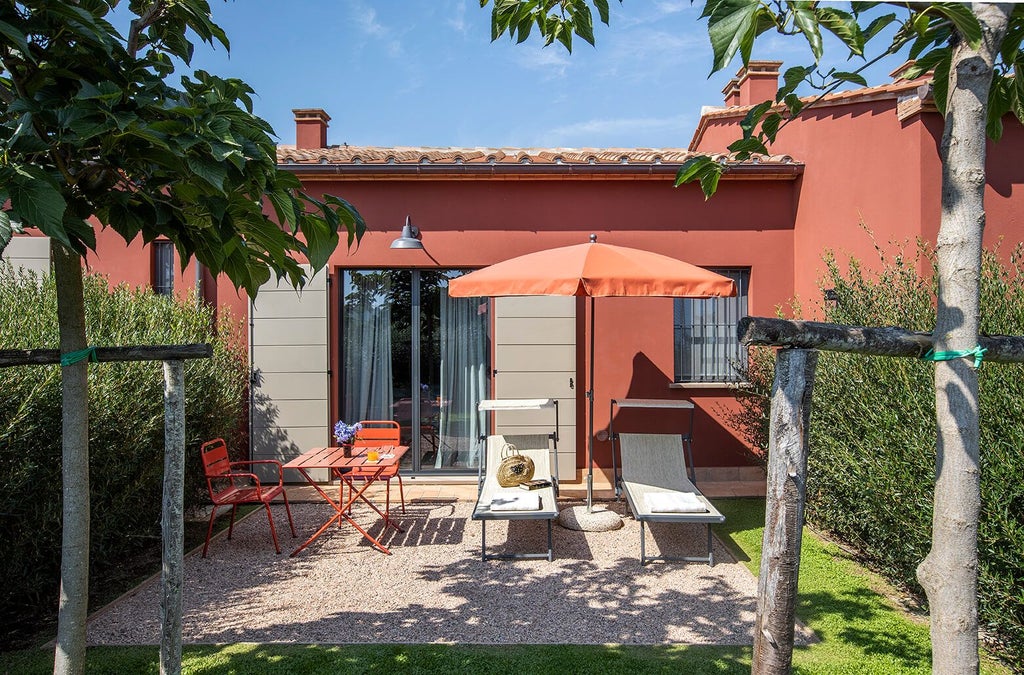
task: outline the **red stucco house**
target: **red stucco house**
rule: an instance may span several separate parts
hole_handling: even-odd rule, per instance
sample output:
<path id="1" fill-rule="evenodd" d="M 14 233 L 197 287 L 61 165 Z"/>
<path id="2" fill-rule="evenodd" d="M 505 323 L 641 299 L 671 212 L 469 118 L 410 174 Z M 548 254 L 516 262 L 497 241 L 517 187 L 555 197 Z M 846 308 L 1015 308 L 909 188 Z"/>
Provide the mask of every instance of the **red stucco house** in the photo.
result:
<path id="1" fill-rule="evenodd" d="M 420 475 L 476 474 L 476 439 L 485 423 L 474 411 L 481 398 L 555 397 L 562 412 L 559 474 L 582 473 L 585 463 L 587 349 L 588 303 L 576 298 L 453 299 L 445 291 L 448 278 L 530 251 L 585 242 L 593 232 L 599 241 L 655 251 L 733 276 L 741 290 L 739 298 L 703 301 L 654 298 L 598 298 L 596 315 L 595 458 L 599 467 L 610 468 L 609 401 L 615 397 L 689 399 L 696 404 L 694 459 L 703 479 L 756 473 L 742 440 L 726 421 L 737 376 L 730 363 L 742 356 L 735 339 L 735 320 L 744 315 L 772 315 L 793 297 L 801 297 L 806 309 L 821 299 L 817 284 L 826 248 L 872 261 L 874 243 L 935 238 L 939 220 L 939 139 L 943 128 L 924 81 L 902 81 L 828 96 L 781 132 L 771 157 L 731 163 L 715 197 L 707 202 L 695 184 L 672 188 L 674 174 L 692 151 L 721 152 L 735 137 L 748 106 L 775 95 L 780 63 L 754 62 L 727 86 L 723 107 L 705 108 L 688 149 L 556 149 L 368 147 L 328 145 L 329 115 L 318 109 L 295 110 L 296 144 L 278 147 L 279 164 L 300 177 L 309 193 L 341 195 L 360 210 L 370 229 L 356 249 L 340 248 L 304 292 L 267 286 L 253 306 L 226 284 L 190 266 L 182 276 L 173 265 L 173 251 L 123 245 L 113 233 L 103 232 L 90 266 L 115 280 L 185 288 L 200 284 L 204 296 L 249 321 L 249 351 L 253 366 L 252 455 L 289 458 L 310 447 L 327 444 L 334 420 L 398 419 L 411 446 L 407 472 Z M 1003 140 L 990 148 L 986 243 L 1021 240 L 1024 169 L 1015 159 L 1024 147 L 1024 129 L 1008 119 Z M 668 416 L 616 412 L 615 429 L 677 430 L 686 422 Z M 393 247 L 408 217 L 419 232 L 412 248 Z M 498 420 L 504 427 L 540 427 L 548 421 L 526 417 Z"/>

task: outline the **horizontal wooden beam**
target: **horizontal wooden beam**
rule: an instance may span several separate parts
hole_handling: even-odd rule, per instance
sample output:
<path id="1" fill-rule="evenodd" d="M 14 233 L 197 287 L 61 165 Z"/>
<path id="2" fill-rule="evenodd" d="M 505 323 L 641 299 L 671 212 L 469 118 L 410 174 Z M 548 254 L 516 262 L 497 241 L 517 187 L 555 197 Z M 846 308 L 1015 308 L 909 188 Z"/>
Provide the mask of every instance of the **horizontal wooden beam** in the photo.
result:
<path id="1" fill-rule="evenodd" d="M 894 327 L 860 327 L 818 322 L 800 321 L 762 317 L 744 317 L 738 322 L 737 331 L 740 342 L 745 345 L 764 346 L 773 346 L 853 353 L 865 355 L 919 358 L 932 348 L 932 334 L 916 332 Z M 1005 363 L 1024 362 L 1024 336 L 979 336 L 979 344 L 986 349 L 984 361 Z"/>
<path id="2" fill-rule="evenodd" d="M 95 350 L 97 362 L 168 361 L 208 358 L 212 357 L 213 351 L 212 345 L 205 343 L 200 344 L 111 347 L 97 347 Z M 59 364 L 61 355 L 57 349 L 32 349 L 30 350 L 0 350 L 0 367 L 7 367 L 27 365 L 48 365 Z"/>

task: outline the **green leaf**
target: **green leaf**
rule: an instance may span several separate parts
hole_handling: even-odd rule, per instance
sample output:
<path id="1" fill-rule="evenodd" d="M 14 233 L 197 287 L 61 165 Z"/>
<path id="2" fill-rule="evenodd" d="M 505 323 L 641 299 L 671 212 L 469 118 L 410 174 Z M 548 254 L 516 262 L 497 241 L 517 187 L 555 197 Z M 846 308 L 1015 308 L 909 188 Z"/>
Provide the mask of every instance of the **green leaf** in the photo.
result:
<path id="1" fill-rule="evenodd" d="M 774 142 L 779 128 L 783 120 L 782 116 L 778 113 L 772 113 L 767 116 L 764 119 L 761 126 L 762 132 L 770 142 Z"/>
<path id="2" fill-rule="evenodd" d="M 308 260 L 314 270 L 322 269 L 327 263 L 331 255 L 339 243 L 339 237 L 337 231 L 334 227 L 330 227 L 324 218 L 316 217 L 308 213 L 299 218 L 299 227 L 306 241 Z"/>
<path id="3" fill-rule="evenodd" d="M 13 236 L 13 229 L 8 211 L 0 210 L 0 255 L 1 255 Z"/>
<path id="4" fill-rule="evenodd" d="M 598 9 L 600 21 L 606 25 L 609 25 L 610 15 L 609 8 L 609 4 L 607 0 L 594 0 L 594 6 Z"/>
<path id="5" fill-rule="evenodd" d="M 699 155 L 686 160 L 681 167 L 677 174 L 674 186 L 677 187 L 683 183 L 698 180 L 706 199 L 710 198 L 716 191 L 719 180 L 724 170 L 723 165 L 706 155 Z"/>
<path id="6" fill-rule="evenodd" d="M 707 165 L 714 162 L 711 157 L 703 154 L 687 159 L 678 170 L 674 185 L 676 187 L 683 183 L 688 182 L 698 178 L 703 172 L 707 170 Z"/>
<path id="7" fill-rule="evenodd" d="M 896 15 L 891 13 L 886 15 L 880 16 L 874 19 L 863 32 L 864 42 L 868 41 L 875 37 L 875 36 L 896 20 Z"/>
<path id="8" fill-rule="evenodd" d="M 739 50 L 749 53 L 755 37 L 759 15 L 767 11 L 759 0 L 720 0 L 716 3 L 708 2 L 705 7 L 708 18 L 708 30 L 714 57 L 712 73 L 724 69 Z"/>
<path id="9" fill-rule="evenodd" d="M 71 248 L 75 248 L 64 229 L 63 221 L 67 203 L 51 179 L 42 169 L 32 166 L 16 167 L 10 182 L 7 186 L 11 201 L 11 210 L 25 226 L 34 227 Z"/>
<path id="10" fill-rule="evenodd" d="M 578 11 L 573 14 L 573 31 L 592 46 L 594 46 L 594 38 L 592 13 L 587 5 L 583 3 Z"/>
<path id="11" fill-rule="evenodd" d="M 830 7 L 822 7 L 818 6 L 814 11 L 820 25 L 838 38 L 843 44 L 847 46 L 852 54 L 860 56 L 863 52 L 866 39 L 862 32 L 855 16 L 847 12 Z"/>
<path id="12" fill-rule="evenodd" d="M 1015 114 L 1019 121 L 1024 122 L 1024 73 L 1024 69 L 1019 61 L 1014 64 L 1014 72 L 1013 83 L 1014 87 L 1013 108 Z"/>
<path id="13" fill-rule="evenodd" d="M 842 71 L 837 71 L 832 74 L 832 77 L 836 80 L 846 82 L 852 82 L 865 87 L 867 86 L 867 82 L 865 78 L 858 73 Z"/>
<path id="14" fill-rule="evenodd" d="M 743 160 L 748 159 L 751 154 L 768 154 L 768 150 L 762 141 L 757 138 L 751 137 L 736 140 L 728 146 L 729 150 L 737 155 L 737 159 Z"/>
<path id="15" fill-rule="evenodd" d="M 785 98 L 784 102 L 790 112 L 791 117 L 795 116 L 800 113 L 804 106 L 803 103 L 797 95 L 793 94 L 788 94 Z"/>
<path id="16" fill-rule="evenodd" d="M 818 17 L 810 5 L 810 3 L 803 2 L 799 3 L 794 3 L 793 16 L 795 26 L 804 36 L 808 43 L 815 58 L 815 63 L 819 61 L 823 53 L 823 47 L 822 40 L 818 24 Z"/>
<path id="17" fill-rule="evenodd" d="M 714 168 L 703 175 L 700 180 L 701 189 L 705 196 L 706 200 L 710 198 L 717 190 L 718 183 L 723 173 L 722 167 L 716 163 Z"/>
<path id="18" fill-rule="evenodd" d="M 227 172 L 221 164 L 194 157 L 190 157 L 186 159 L 189 170 L 191 171 L 213 187 L 218 190 L 222 190 L 227 176 Z"/>
<path id="19" fill-rule="evenodd" d="M 345 226 L 348 233 L 348 246 L 350 247 L 361 240 L 366 231 L 366 224 L 363 218 L 352 204 L 345 200 L 339 197 L 331 195 L 324 195 L 325 203 L 329 206 L 333 206 L 337 215 Z"/>
<path id="20" fill-rule="evenodd" d="M 749 138 L 763 117 L 773 105 L 773 101 L 764 101 L 751 108 L 740 123 L 740 127 L 743 132 L 744 138 Z"/>
<path id="21" fill-rule="evenodd" d="M 939 112 L 945 117 L 948 101 L 948 92 L 949 78 L 951 63 L 951 50 L 946 50 L 948 57 L 942 60 L 935 65 L 932 84 L 934 101 Z"/>
<path id="22" fill-rule="evenodd" d="M 36 60 L 30 49 L 25 35 L 15 27 L 5 22 L 0 21 L 0 36 L 2 36 L 12 43 L 17 47 L 23 58 L 32 63 L 36 63 Z"/>
<path id="23" fill-rule="evenodd" d="M 1001 139 L 1003 132 L 1002 117 L 1012 110 L 1014 90 L 1012 82 L 1003 77 L 995 76 L 990 86 L 988 100 L 986 132 L 990 139 L 997 142 Z"/>
<path id="24" fill-rule="evenodd" d="M 800 84 L 804 81 L 808 74 L 814 72 L 814 66 L 809 66 L 805 67 L 801 66 L 794 66 L 784 71 L 783 76 L 783 85 L 778 91 L 776 95 L 776 101 L 781 101 L 796 90 Z"/>
<path id="25" fill-rule="evenodd" d="M 929 9 L 943 16 L 953 23 L 960 36 L 970 44 L 972 48 L 977 48 L 982 39 L 982 32 L 981 25 L 971 9 L 966 4 L 956 3 L 934 3 Z"/>
<path id="26" fill-rule="evenodd" d="M 903 75 L 903 79 L 915 79 L 935 69 L 937 65 L 944 61 L 948 62 L 951 57 L 951 51 L 949 47 L 941 47 L 931 51 L 916 60 L 911 66 L 904 70 Z"/>

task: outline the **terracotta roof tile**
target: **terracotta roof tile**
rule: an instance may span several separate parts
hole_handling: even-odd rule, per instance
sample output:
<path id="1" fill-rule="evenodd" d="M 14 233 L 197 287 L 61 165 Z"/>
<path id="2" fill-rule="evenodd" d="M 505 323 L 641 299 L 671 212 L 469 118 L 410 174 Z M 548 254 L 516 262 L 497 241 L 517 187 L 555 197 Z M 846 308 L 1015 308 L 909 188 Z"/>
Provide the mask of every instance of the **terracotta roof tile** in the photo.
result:
<path id="1" fill-rule="evenodd" d="M 422 147 L 332 146 L 325 148 L 299 149 L 291 145 L 280 145 L 277 149 L 278 162 L 282 164 L 375 165 L 508 165 L 639 165 L 680 164 L 695 154 L 680 148 L 448 148 Z M 739 164 L 793 164 L 793 159 L 786 155 L 754 157 Z M 727 155 L 717 155 L 719 159 L 731 161 Z"/>
<path id="2" fill-rule="evenodd" d="M 913 80 L 901 80 L 877 86 L 859 88 L 825 95 L 815 105 L 817 107 L 858 102 L 865 100 L 898 99 L 903 96 L 914 92 L 931 80 L 931 76 L 927 75 Z M 754 106 L 741 106 L 706 108 L 701 119 L 712 119 L 732 117 L 744 115 Z M 817 100 L 817 96 L 801 97 L 803 103 L 809 103 Z"/>

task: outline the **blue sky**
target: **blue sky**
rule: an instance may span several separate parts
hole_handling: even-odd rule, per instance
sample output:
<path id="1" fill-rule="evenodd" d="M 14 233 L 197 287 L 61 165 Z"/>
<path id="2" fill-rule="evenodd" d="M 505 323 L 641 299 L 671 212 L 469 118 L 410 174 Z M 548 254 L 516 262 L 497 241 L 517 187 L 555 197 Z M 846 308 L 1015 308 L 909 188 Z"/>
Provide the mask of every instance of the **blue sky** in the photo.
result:
<path id="1" fill-rule="evenodd" d="M 543 48 L 536 36 L 517 46 L 506 37 L 490 42 L 490 6 L 480 9 L 478 0 L 240 0 L 210 0 L 214 18 L 227 32 L 232 47 L 230 55 L 199 45 L 192 65 L 220 75 L 240 77 L 257 90 L 256 113 L 271 123 L 283 143 L 294 143 L 293 108 L 324 108 L 332 117 L 328 139 L 331 144 L 500 147 L 684 147 L 689 143 L 702 105 L 722 105 L 721 91 L 738 67 L 738 62 L 708 79 L 712 59 L 705 23 L 698 21 L 701 4 L 682 0 L 631 0 L 612 4 L 611 26 L 596 26 L 596 48 L 576 39 L 571 56 L 559 44 Z M 809 51 L 803 39 L 766 36 L 756 44 L 754 58 L 784 60 L 787 66 L 809 61 Z M 898 63 L 890 61 L 871 82 L 880 83 Z M 833 48 L 825 53 L 845 58 L 845 52 Z"/>

